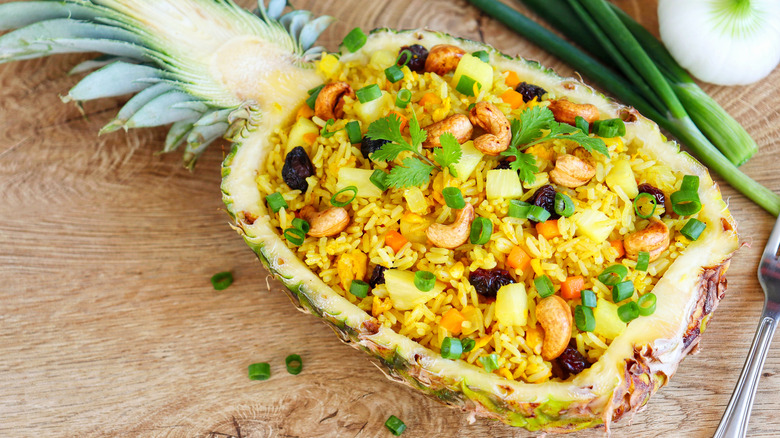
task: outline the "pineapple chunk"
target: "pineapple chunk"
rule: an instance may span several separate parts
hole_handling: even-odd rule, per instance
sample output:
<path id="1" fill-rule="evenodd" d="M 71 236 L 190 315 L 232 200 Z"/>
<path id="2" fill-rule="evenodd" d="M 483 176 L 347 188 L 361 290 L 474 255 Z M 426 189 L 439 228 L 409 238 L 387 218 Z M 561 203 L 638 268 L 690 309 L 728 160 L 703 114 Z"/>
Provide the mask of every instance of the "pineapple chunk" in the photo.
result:
<path id="1" fill-rule="evenodd" d="M 527 294 L 523 283 L 515 283 L 503 286 L 498 290 L 495 305 L 495 315 L 499 322 L 505 326 L 524 326 L 527 322 L 528 313 Z"/>
<path id="2" fill-rule="evenodd" d="M 395 64 L 396 60 L 397 54 L 391 51 L 387 50 L 379 50 L 371 54 L 369 66 L 379 70 L 384 70 L 390 67 Z"/>
<path id="3" fill-rule="evenodd" d="M 437 281 L 433 289 L 427 292 L 420 291 L 414 283 L 415 273 L 407 270 L 390 269 L 385 272 L 385 285 L 395 308 L 403 311 L 412 309 L 418 305 L 423 304 L 440 294 L 446 287 L 444 283 Z"/>
<path id="4" fill-rule="evenodd" d="M 484 155 L 483 153 L 475 148 L 473 141 L 469 140 L 461 145 L 462 154 L 461 158 L 453 167 L 457 173 L 457 177 L 462 181 L 466 181 L 474 171 Z"/>
<path id="5" fill-rule="evenodd" d="M 428 227 L 433 221 L 428 218 L 411 212 L 407 212 L 400 218 L 400 232 L 405 238 L 411 242 L 425 244 L 427 241 L 426 231 Z"/>
<path id="6" fill-rule="evenodd" d="M 520 198 L 523 193 L 522 185 L 516 171 L 509 169 L 495 169 L 487 172 L 486 183 L 486 196 L 488 200 L 497 199 L 513 199 Z"/>
<path id="7" fill-rule="evenodd" d="M 382 96 L 369 102 L 363 103 L 357 100 L 354 102 L 354 111 L 363 124 L 366 126 L 383 116 L 385 112 L 388 108 L 394 108 L 395 99 L 387 92 L 382 90 Z"/>
<path id="8" fill-rule="evenodd" d="M 320 128 L 311 120 L 307 118 L 300 118 L 295 123 L 291 129 L 288 136 L 285 154 L 289 153 L 292 149 L 298 146 L 308 147 L 309 143 L 305 141 L 304 136 L 308 134 L 314 134 L 319 137 L 320 132 Z"/>
<path id="9" fill-rule="evenodd" d="M 632 199 L 638 195 L 638 187 L 633 170 L 632 169 L 628 160 L 620 160 L 615 163 L 614 166 L 606 177 L 606 184 L 614 191 L 616 186 L 619 186 L 628 197 Z"/>
<path id="10" fill-rule="evenodd" d="M 612 340 L 619 336 L 626 329 L 626 324 L 619 318 L 617 311 L 617 305 L 604 299 L 598 299 L 597 306 L 594 310 L 595 327 L 593 331 L 596 335 Z"/>
<path id="11" fill-rule="evenodd" d="M 382 195 L 382 191 L 369 180 L 373 172 L 372 170 L 351 168 L 340 168 L 338 172 L 338 176 L 337 191 L 349 186 L 355 186 L 358 190 L 356 196 L 361 197 L 379 197 Z"/>
<path id="12" fill-rule="evenodd" d="M 600 243 L 606 241 L 612 231 L 618 222 L 610 218 L 600 211 L 587 208 L 574 215 L 574 221 L 577 226 L 577 234 L 586 236 L 595 242 Z"/>
<path id="13" fill-rule="evenodd" d="M 488 91 L 492 88 L 493 82 L 493 68 L 490 64 L 486 63 L 478 58 L 469 54 L 464 54 L 458 64 L 453 77 L 452 86 L 456 89 L 462 75 L 464 75 L 472 79 L 479 84 L 479 91 Z"/>
<path id="14" fill-rule="evenodd" d="M 416 187 L 412 187 L 404 190 L 404 197 L 407 202 L 409 210 L 414 213 L 419 214 L 423 214 L 427 213 L 428 207 L 429 205 L 425 195 L 420 188 Z"/>
<path id="15" fill-rule="evenodd" d="M 318 64 L 318 69 L 328 78 L 332 79 L 338 71 L 340 67 L 340 63 L 338 58 L 332 54 L 325 54 L 322 58 Z"/>

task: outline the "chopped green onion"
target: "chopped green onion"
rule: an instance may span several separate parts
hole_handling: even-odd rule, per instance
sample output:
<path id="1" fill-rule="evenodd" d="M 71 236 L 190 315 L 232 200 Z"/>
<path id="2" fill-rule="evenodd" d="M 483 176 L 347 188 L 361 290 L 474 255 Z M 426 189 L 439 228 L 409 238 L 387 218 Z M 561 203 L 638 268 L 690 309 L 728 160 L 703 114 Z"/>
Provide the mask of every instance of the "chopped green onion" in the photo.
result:
<path id="1" fill-rule="evenodd" d="M 489 63 L 489 55 L 486 51 L 483 50 L 472 52 L 472 56 L 474 56 L 486 63 Z"/>
<path id="2" fill-rule="evenodd" d="M 304 242 L 305 238 L 305 232 L 301 229 L 292 227 L 286 229 L 283 234 L 286 239 L 290 242 L 299 247 Z"/>
<path id="3" fill-rule="evenodd" d="M 494 353 L 480 358 L 479 357 L 479 361 L 483 366 L 485 370 L 490 373 L 499 368 L 498 363 L 498 355 Z"/>
<path id="4" fill-rule="evenodd" d="M 582 131 L 583 133 L 588 134 L 589 132 L 589 125 L 588 123 L 584 118 L 580 116 L 576 116 L 575 119 L 575 127 L 576 127 Z"/>
<path id="5" fill-rule="evenodd" d="M 550 296 L 554 294 L 554 288 L 552 283 L 550 279 L 547 275 L 543 275 L 534 279 L 534 284 L 537 291 L 540 297 L 545 298 Z"/>
<path id="6" fill-rule="evenodd" d="M 355 52 L 364 46 L 367 41 L 367 36 L 358 26 L 349 32 L 345 37 L 341 44 L 350 52 L 354 53 Z"/>
<path id="7" fill-rule="evenodd" d="M 639 316 L 640 312 L 639 307 L 636 302 L 632 301 L 618 307 L 617 312 L 619 317 L 623 322 L 628 323 L 635 319 Z"/>
<path id="8" fill-rule="evenodd" d="M 297 354 L 292 354 L 286 357 L 285 362 L 286 367 L 289 374 L 295 375 L 299 374 L 302 370 L 303 366 L 301 356 Z"/>
<path id="9" fill-rule="evenodd" d="M 325 85 L 324 84 L 309 90 L 308 93 L 310 95 L 306 100 L 306 104 L 312 109 L 316 108 L 315 107 L 316 100 L 320 92 Z"/>
<path id="10" fill-rule="evenodd" d="M 333 206 L 338 207 L 344 207 L 348 205 L 356 198 L 358 190 L 356 186 L 352 185 L 344 188 L 335 193 L 332 197 L 330 201 Z M 337 198 L 342 194 L 347 192 L 352 192 L 351 197 L 347 201 L 341 202 L 337 201 Z"/>
<path id="11" fill-rule="evenodd" d="M 382 191 L 387 190 L 388 186 L 387 182 L 388 174 L 380 169 L 375 169 L 369 179 L 374 185 Z"/>
<path id="12" fill-rule="evenodd" d="M 697 192 L 699 187 L 700 179 L 697 175 L 685 175 L 682 181 L 680 191 L 692 191 Z"/>
<path id="13" fill-rule="evenodd" d="M 399 436 L 405 431 L 407 426 L 399 419 L 392 414 L 385 423 L 385 425 L 391 432 L 395 436 Z"/>
<path id="14" fill-rule="evenodd" d="M 369 284 L 361 280 L 355 279 L 350 284 L 349 292 L 353 295 L 359 298 L 366 298 L 369 290 Z"/>
<path id="15" fill-rule="evenodd" d="M 266 196 L 266 201 L 269 207 L 274 213 L 279 212 L 283 208 L 288 208 L 288 205 L 283 197 L 280 192 L 276 192 Z"/>
<path id="16" fill-rule="evenodd" d="M 638 194 L 636 198 L 633 200 L 633 204 L 634 210 L 637 216 L 641 218 L 646 219 L 652 217 L 655 212 L 657 208 L 657 201 L 654 195 L 649 193 L 643 192 Z M 643 214 L 639 205 L 639 201 L 643 199 L 647 199 L 652 205 L 652 209 L 649 214 Z"/>
<path id="17" fill-rule="evenodd" d="M 446 204 L 449 208 L 456 209 L 461 209 L 465 207 L 466 203 L 459 188 L 453 187 L 447 187 L 442 190 L 442 194 Z"/>
<path id="18" fill-rule="evenodd" d="M 574 316 L 575 322 L 578 329 L 583 332 L 592 332 L 595 328 L 595 320 L 592 308 L 582 305 L 578 305 L 575 307 Z"/>
<path id="19" fill-rule="evenodd" d="M 650 256 L 649 252 L 643 251 L 639 251 L 637 259 L 636 270 L 641 271 L 647 271 L 649 264 Z"/>
<path id="20" fill-rule="evenodd" d="M 332 119 L 329 119 L 326 123 L 324 127 L 321 129 L 320 134 L 323 138 L 329 138 L 333 136 L 339 130 L 333 131 L 329 131 L 328 128 L 334 124 L 336 120 Z"/>
<path id="21" fill-rule="evenodd" d="M 539 222 L 543 222 L 547 221 L 550 217 L 551 213 L 540 206 L 532 205 L 529 210 L 527 218 L 533 221 Z"/>
<path id="22" fill-rule="evenodd" d="M 425 292 L 431 291 L 435 287 L 436 279 L 435 275 L 431 272 L 422 270 L 415 272 L 414 283 L 418 290 Z"/>
<path id="23" fill-rule="evenodd" d="M 689 216 L 698 213 L 702 207 L 697 191 L 684 191 L 680 190 L 671 194 L 670 199 L 672 203 L 672 208 L 675 213 L 681 216 Z"/>
<path id="24" fill-rule="evenodd" d="M 367 103 L 380 98 L 382 94 L 381 90 L 377 84 L 371 84 L 356 91 L 356 95 L 360 103 Z"/>
<path id="25" fill-rule="evenodd" d="M 623 120 L 619 118 L 612 118 L 614 119 L 598 120 L 593 123 L 593 130 L 596 135 L 603 138 L 623 137 L 626 133 L 626 128 Z"/>
<path id="26" fill-rule="evenodd" d="M 350 143 L 354 144 L 361 143 L 362 139 L 362 135 L 359 121 L 351 121 L 346 124 L 345 129 L 347 133 Z"/>
<path id="27" fill-rule="evenodd" d="M 271 375 L 270 367 L 270 363 L 255 363 L 248 366 L 248 375 L 250 380 L 260 380 L 260 381 L 269 379 Z"/>
<path id="28" fill-rule="evenodd" d="M 484 245 L 489 241 L 493 231 L 493 224 L 490 219 L 483 217 L 477 217 L 472 224 L 470 234 L 470 243 L 477 245 Z"/>
<path id="29" fill-rule="evenodd" d="M 449 337 L 445 337 L 441 345 L 441 356 L 446 359 L 456 360 L 459 359 L 463 351 L 463 348 L 461 342 L 458 338 Z"/>
<path id="30" fill-rule="evenodd" d="M 396 83 L 405 77 L 404 73 L 398 65 L 394 65 L 384 70 L 385 75 L 388 81 L 392 83 Z"/>
<path id="31" fill-rule="evenodd" d="M 213 275 L 210 280 L 212 284 L 214 289 L 220 291 L 225 289 L 229 287 L 233 282 L 233 274 L 229 271 L 225 271 Z"/>
<path id="32" fill-rule="evenodd" d="M 594 291 L 585 289 L 581 291 L 581 295 L 582 305 L 587 307 L 594 308 L 597 306 L 597 297 Z"/>
<path id="33" fill-rule="evenodd" d="M 465 75 L 462 75 L 459 80 L 456 86 L 456 90 L 462 94 L 468 96 L 475 96 L 474 88 L 476 83 L 478 89 L 482 85 L 480 84 L 470 77 Z"/>
<path id="34" fill-rule="evenodd" d="M 612 293 L 613 302 L 618 303 L 627 299 L 633 296 L 634 290 L 634 286 L 633 282 L 629 281 L 624 281 L 613 286 Z"/>
<path id="35" fill-rule="evenodd" d="M 471 338 L 466 338 L 461 340 L 462 347 L 463 351 L 464 354 L 473 350 L 476 344 L 475 340 Z"/>
<path id="36" fill-rule="evenodd" d="M 396 98 L 396 106 L 400 108 L 406 108 L 411 100 L 412 94 L 409 90 L 404 88 L 399 91 Z"/>
<path id="37" fill-rule="evenodd" d="M 554 200 L 554 208 L 556 213 L 561 216 L 566 217 L 570 217 L 575 211 L 575 207 L 571 198 L 564 194 L 556 192 Z"/>
<path id="38" fill-rule="evenodd" d="M 476 105 L 475 103 L 471 103 L 467 108 L 467 111 L 471 111 L 475 106 Z"/>
<path id="39" fill-rule="evenodd" d="M 517 200 L 510 200 L 509 205 L 508 212 L 508 216 L 515 218 L 526 219 L 528 218 L 528 215 L 532 206 L 532 204 Z"/>
<path id="40" fill-rule="evenodd" d="M 305 233 L 308 233 L 310 229 L 310 223 L 305 220 L 301 218 L 294 218 L 292 221 L 292 226 L 301 230 Z"/>
<path id="41" fill-rule="evenodd" d="M 706 224 L 694 218 L 690 218 L 680 231 L 680 233 L 690 240 L 693 241 L 697 240 L 706 228 Z"/>
<path id="42" fill-rule="evenodd" d="M 613 286 L 617 284 L 623 280 L 628 274 L 628 268 L 621 264 L 616 264 L 607 268 L 598 276 L 598 280 L 605 285 L 609 286 Z"/>
<path id="43" fill-rule="evenodd" d="M 395 64 L 399 66 L 399 67 L 403 67 L 407 65 L 411 60 L 413 56 L 412 52 L 408 49 L 405 49 L 401 51 L 396 59 Z M 403 62 L 402 60 L 403 57 Z"/>
<path id="44" fill-rule="evenodd" d="M 651 292 L 640 297 L 637 302 L 639 313 L 642 316 L 648 316 L 653 314 L 656 308 L 657 297 Z"/>

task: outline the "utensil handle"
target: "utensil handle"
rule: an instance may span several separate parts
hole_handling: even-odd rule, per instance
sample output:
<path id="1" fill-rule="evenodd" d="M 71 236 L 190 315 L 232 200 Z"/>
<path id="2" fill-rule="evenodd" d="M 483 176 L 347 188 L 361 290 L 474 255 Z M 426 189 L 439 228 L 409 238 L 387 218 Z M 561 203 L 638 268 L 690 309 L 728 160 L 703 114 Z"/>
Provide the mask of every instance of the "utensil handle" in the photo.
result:
<path id="1" fill-rule="evenodd" d="M 745 437 L 748 423 L 757 386 L 769 346 L 773 337 L 778 321 L 765 309 L 757 329 L 752 345 L 736 387 L 713 438 L 730 438 Z"/>

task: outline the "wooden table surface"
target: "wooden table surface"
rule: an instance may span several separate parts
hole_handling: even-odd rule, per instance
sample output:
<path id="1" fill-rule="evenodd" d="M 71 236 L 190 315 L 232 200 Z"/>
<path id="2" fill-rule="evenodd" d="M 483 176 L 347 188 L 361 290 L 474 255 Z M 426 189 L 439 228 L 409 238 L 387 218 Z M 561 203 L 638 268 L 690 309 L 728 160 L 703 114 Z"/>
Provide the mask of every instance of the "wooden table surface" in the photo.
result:
<path id="1" fill-rule="evenodd" d="M 0 66 L 0 408 L 0 434 L 7 436 L 133 436 L 152 437 L 391 436 L 382 423 L 392 413 L 409 425 L 405 437 L 454 436 L 534 436 L 524 431 L 482 419 L 469 426 L 464 415 L 386 379 L 364 354 L 342 345 L 328 328 L 313 317 L 299 313 L 229 225 L 221 203 L 219 166 L 223 153 L 219 146 L 209 149 L 192 174 L 181 167 L 178 155 L 155 155 L 165 136 L 166 129 L 136 130 L 97 137 L 98 130 L 110 119 L 124 100 L 110 99 L 84 104 L 85 118 L 74 105 L 58 100 L 78 80 L 65 73 L 85 55 L 67 55 Z M 729 290 L 702 340 L 702 353 L 686 359 L 672 381 L 652 398 L 646 410 L 615 425 L 612 436 L 711 437 L 741 369 L 761 311 L 763 296 L 755 275 L 759 256 L 775 220 L 727 185 L 720 184 L 746 245 L 735 255 L 729 275 Z M 571 76 L 572 70 L 463 1 L 297 0 L 294 5 L 339 18 L 322 40 L 333 50 L 351 27 L 429 28 L 487 42 L 510 54 L 521 54 Z M 770 188 L 780 192 L 777 127 L 780 122 L 780 68 L 767 79 L 746 87 L 704 86 L 755 138 L 761 150 L 742 170 Z M 748 436 L 774 437 L 780 434 L 780 349 L 777 340 L 765 364 Z M 655 1 L 618 0 L 618 4 L 656 31 Z M 272 362 L 274 376 L 266 382 L 249 381 L 246 369 L 250 363 Z M 236 282 L 226 291 L 214 291 L 208 279 L 213 273 L 232 270 Z M 305 370 L 298 376 L 287 375 L 282 361 L 290 353 L 302 354 Z M 603 436 L 603 430 L 575 434 L 582 437 Z"/>

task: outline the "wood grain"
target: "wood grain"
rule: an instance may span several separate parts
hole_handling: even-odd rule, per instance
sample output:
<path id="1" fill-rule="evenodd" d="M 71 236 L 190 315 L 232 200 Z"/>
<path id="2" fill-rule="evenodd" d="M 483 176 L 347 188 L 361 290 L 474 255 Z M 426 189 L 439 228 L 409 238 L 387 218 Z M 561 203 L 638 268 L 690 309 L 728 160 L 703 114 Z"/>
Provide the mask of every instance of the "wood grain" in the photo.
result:
<path id="1" fill-rule="evenodd" d="M 116 98 L 85 104 L 83 116 L 74 105 L 62 104 L 59 99 L 78 79 L 65 75 L 84 55 L 67 55 L 0 66 L 0 320 L 0 434 L 16 436 L 271 437 L 390 436 L 381 424 L 392 413 L 409 425 L 405 437 L 451 436 L 500 437 L 535 435 L 483 419 L 469 426 L 463 415 L 385 379 L 364 354 L 344 346 L 321 322 L 297 311 L 231 228 L 221 205 L 219 166 L 223 153 L 218 145 L 206 153 L 193 174 L 181 168 L 178 155 L 155 155 L 165 137 L 163 128 L 95 136 L 123 101 Z M 644 412 L 615 426 L 613 436 L 710 437 L 730 396 L 751 340 L 763 300 L 754 272 L 774 219 L 722 182 L 745 245 L 735 257 L 729 276 L 729 291 L 702 341 L 702 354 L 686 359 L 670 384 L 655 395 Z M 573 70 L 469 6 L 465 1 L 297 0 L 295 6 L 340 19 L 324 34 L 323 43 L 332 50 L 351 27 L 428 28 L 490 43 L 502 51 L 535 59 L 568 76 Z M 772 190 L 779 191 L 777 129 L 780 119 L 780 69 L 755 86 L 731 87 L 703 86 L 750 131 L 760 146 L 760 153 L 742 169 Z M 778 436 L 780 348 L 769 351 L 748 435 L 758 437 Z M 655 1 L 617 0 L 618 4 L 651 29 L 656 30 Z M 272 362 L 274 376 L 264 383 L 247 380 L 246 366 L 259 361 Z M 215 292 L 208 281 L 212 273 L 231 269 L 237 281 L 227 291 Z M 304 372 L 295 377 L 284 372 L 284 356 L 298 352 L 304 359 Z M 599 437 L 604 431 L 588 431 L 572 436 Z"/>

